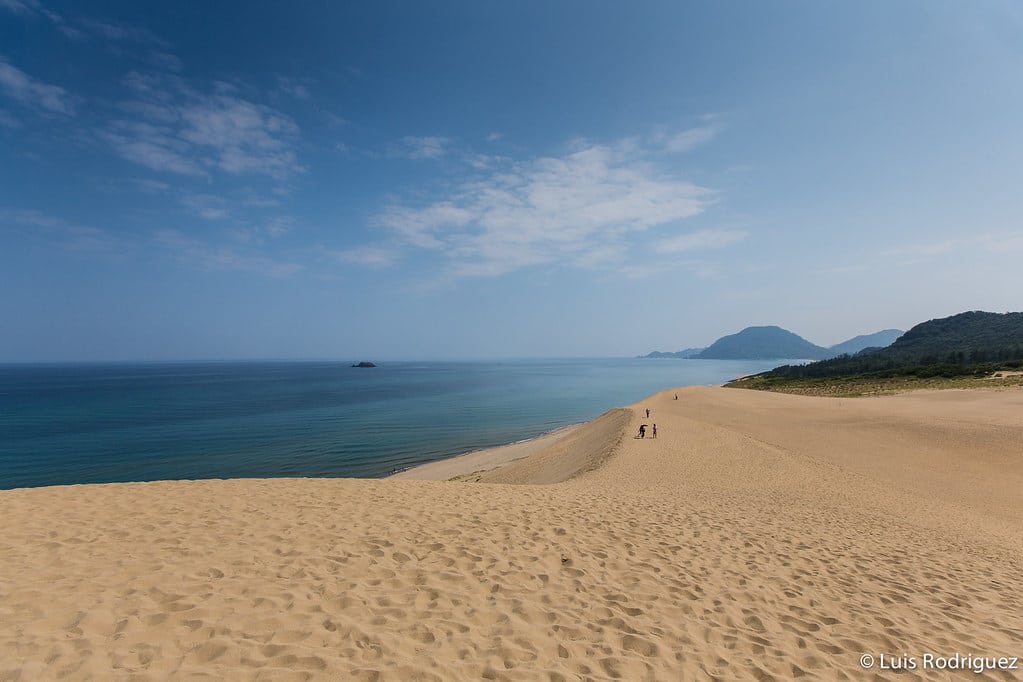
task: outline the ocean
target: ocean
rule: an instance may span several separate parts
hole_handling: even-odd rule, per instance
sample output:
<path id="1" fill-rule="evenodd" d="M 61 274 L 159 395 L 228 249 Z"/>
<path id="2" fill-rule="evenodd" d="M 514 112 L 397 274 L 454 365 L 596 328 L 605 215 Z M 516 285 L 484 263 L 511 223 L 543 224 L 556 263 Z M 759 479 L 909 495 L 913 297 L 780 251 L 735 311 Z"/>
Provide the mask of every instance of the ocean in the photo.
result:
<path id="1" fill-rule="evenodd" d="M 255 477 L 382 477 L 399 469 L 476 450 L 524 440 L 567 425 L 592 419 L 610 408 L 633 403 L 658 390 L 690 384 L 720 384 L 736 376 L 766 370 L 784 361 L 720 361 L 665 359 L 584 359 L 487 362 L 383 362 L 374 368 L 355 368 L 340 362 L 275 362 L 13 365 L 0 366 L 0 489 L 70 484 L 185 479 Z"/>

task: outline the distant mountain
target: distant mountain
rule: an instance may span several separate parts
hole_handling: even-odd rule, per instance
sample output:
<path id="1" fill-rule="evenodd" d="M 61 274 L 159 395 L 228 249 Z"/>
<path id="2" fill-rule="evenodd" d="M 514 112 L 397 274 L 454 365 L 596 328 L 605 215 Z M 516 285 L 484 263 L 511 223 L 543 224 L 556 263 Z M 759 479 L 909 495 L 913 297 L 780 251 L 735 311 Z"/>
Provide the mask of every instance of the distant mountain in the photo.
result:
<path id="1" fill-rule="evenodd" d="M 743 359 L 802 359 L 821 360 L 843 355 L 854 355 L 864 350 L 887 347 L 905 333 L 901 330 L 889 329 L 871 334 L 861 335 L 827 348 L 818 346 L 787 330 L 776 326 L 749 327 L 736 334 L 723 337 L 707 348 L 690 348 L 675 352 L 654 351 L 641 358 Z"/>
<path id="2" fill-rule="evenodd" d="M 854 355 L 868 348 L 883 348 L 888 346 L 905 333 L 901 330 L 893 329 L 887 329 L 871 334 L 857 336 L 844 342 L 832 346 L 828 349 L 835 357 L 845 354 L 850 355 Z"/>
<path id="3" fill-rule="evenodd" d="M 665 352 L 655 351 L 640 357 L 647 358 L 666 358 L 687 359 L 692 358 L 704 350 L 704 348 L 688 348 L 683 350 L 675 352 Z"/>
<path id="4" fill-rule="evenodd" d="M 789 331 L 776 326 L 747 327 L 736 334 L 723 337 L 694 357 L 700 359 L 822 359 L 831 357 L 831 350 L 816 345 Z"/>
<path id="5" fill-rule="evenodd" d="M 784 366 L 771 371 L 770 375 L 802 378 L 823 377 L 906 370 L 908 368 L 930 366 L 966 367 L 986 363 L 997 363 L 1023 359 L 1023 311 L 1002 314 L 977 311 L 971 311 L 945 318 L 931 320 L 914 326 L 887 347 L 800 366 Z"/>

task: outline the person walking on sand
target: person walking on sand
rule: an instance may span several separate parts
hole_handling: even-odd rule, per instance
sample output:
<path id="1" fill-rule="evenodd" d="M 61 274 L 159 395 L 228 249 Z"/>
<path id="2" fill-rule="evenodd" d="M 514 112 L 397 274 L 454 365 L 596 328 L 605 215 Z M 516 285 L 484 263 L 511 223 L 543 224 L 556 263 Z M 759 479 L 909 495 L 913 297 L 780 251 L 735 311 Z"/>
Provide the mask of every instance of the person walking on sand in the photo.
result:
<path id="1" fill-rule="evenodd" d="M 646 410 L 646 417 L 649 418 L 650 414 L 650 410 L 648 407 Z"/>
<path id="2" fill-rule="evenodd" d="M 641 438 L 645 438 L 646 432 L 646 426 L 645 424 L 641 424 L 639 428 L 639 437 Z"/>
<path id="3" fill-rule="evenodd" d="M 657 437 L 657 426 L 655 422 L 652 426 L 652 437 L 655 438 Z"/>

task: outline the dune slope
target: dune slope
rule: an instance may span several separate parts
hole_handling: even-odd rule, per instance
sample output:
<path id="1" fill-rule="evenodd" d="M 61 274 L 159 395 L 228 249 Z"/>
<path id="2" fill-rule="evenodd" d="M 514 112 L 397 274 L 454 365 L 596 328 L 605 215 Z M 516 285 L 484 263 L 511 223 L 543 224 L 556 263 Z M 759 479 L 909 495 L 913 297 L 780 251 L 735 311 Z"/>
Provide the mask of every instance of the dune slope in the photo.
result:
<path id="1" fill-rule="evenodd" d="M 860 667 L 860 655 L 964 654 L 1018 656 L 1023 654 L 1023 529 L 1021 514 L 1023 392 L 962 392 L 840 401 L 722 389 L 691 388 L 661 393 L 573 432 L 581 440 L 557 457 L 542 451 L 517 464 L 516 485 L 405 480 L 245 480 L 147 483 L 0 491 L 0 680 L 81 679 L 451 679 L 557 680 L 1019 679 L 1020 672 L 972 673 L 912 670 L 899 674 Z M 659 438 L 635 438 L 639 423 L 658 423 Z M 581 474 L 550 486 L 527 483 L 570 475 Z"/>

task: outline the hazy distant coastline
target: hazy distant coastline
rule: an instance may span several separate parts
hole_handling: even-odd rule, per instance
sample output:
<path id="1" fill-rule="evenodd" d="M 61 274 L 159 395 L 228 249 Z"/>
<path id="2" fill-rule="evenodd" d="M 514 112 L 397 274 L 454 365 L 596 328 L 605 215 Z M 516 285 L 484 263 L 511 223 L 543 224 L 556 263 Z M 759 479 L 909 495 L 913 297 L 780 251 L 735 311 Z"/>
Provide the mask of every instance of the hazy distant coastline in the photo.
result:
<path id="1" fill-rule="evenodd" d="M 869 334 L 860 335 L 826 348 L 812 343 L 792 332 L 777 326 L 748 327 L 737 333 L 720 338 L 707 348 L 690 348 L 675 352 L 655 351 L 640 357 L 649 358 L 711 359 L 740 359 L 761 360 L 797 358 L 811 360 L 826 359 L 846 354 L 852 355 L 872 347 L 887 347 L 905 332 L 897 329 L 889 329 Z"/>

